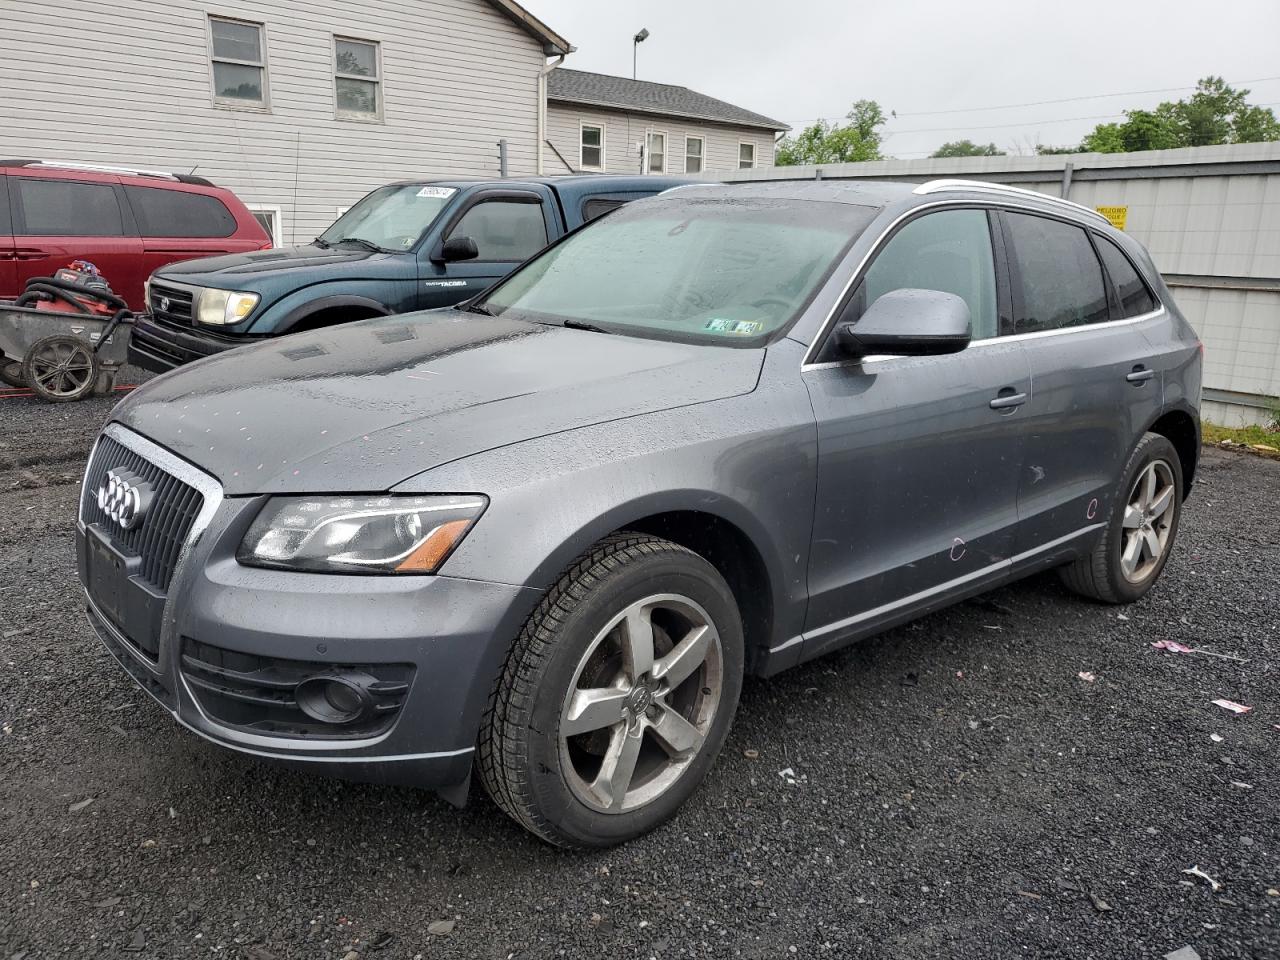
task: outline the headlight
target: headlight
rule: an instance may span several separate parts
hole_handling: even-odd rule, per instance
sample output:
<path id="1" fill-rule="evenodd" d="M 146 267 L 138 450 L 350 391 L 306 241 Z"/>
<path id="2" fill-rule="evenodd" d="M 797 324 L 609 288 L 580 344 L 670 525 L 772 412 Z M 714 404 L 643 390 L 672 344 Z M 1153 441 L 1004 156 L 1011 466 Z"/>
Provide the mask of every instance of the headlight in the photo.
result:
<path id="1" fill-rule="evenodd" d="M 488 504 L 483 496 L 413 495 L 407 496 L 272 498 L 260 512 L 236 553 L 241 564 L 333 573 L 433 574 L 463 538 Z"/>
<path id="2" fill-rule="evenodd" d="M 246 293 L 208 288 L 199 293 L 197 316 L 198 321 L 203 324 L 214 325 L 234 324 L 244 320 L 259 302 L 260 296 L 255 293 Z"/>

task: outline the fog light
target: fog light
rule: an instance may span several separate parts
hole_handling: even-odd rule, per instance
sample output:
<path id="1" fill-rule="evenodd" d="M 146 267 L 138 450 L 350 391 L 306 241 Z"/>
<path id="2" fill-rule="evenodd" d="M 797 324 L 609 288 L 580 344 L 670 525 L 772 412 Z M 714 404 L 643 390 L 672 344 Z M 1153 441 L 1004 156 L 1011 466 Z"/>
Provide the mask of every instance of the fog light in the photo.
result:
<path id="1" fill-rule="evenodd" d="M 308 678 L 298 685 L 295 692 L 295 698 L 299 708 L 309 717 L 320 722 L 339 725 L 352 723 L 362 718 L 371 706 L 371 696 L 363 684 L 344 677 L 319 676 Z"/>

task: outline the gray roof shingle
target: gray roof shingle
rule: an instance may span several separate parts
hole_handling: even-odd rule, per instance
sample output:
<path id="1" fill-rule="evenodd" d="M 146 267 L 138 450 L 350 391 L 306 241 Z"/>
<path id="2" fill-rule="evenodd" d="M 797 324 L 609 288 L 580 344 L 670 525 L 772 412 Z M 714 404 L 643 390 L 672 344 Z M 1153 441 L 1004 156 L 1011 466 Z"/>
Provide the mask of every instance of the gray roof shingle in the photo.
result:
<path id="1" fill-rule="evenodd" d="M 550 72 L 548 79 L 548 100 L 598 106 L 728 124 L 761 128 L 773 131 L 788 131 L 790 127 L 778 121 L 683 87 L 561 68 Z"/>

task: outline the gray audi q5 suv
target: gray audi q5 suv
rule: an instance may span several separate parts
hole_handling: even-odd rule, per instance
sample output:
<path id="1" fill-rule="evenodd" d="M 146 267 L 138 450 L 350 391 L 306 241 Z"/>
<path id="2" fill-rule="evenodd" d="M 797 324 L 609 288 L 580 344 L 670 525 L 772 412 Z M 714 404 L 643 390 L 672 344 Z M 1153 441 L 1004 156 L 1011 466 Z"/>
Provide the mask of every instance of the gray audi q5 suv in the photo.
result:
<path id="1" fill-rule="evenodd" d="M 186 728 L 230 749 L 330 774 L 432 787 L 460 804 L 474 771 L 502 810 L 557 845 L 608 845 L 664 822 L 697 787 L 725 741 L 745 674 L 768 675 L 1037 570 L 1056 567 L 1073 590 L 1101 602 L 1131 603 L 1152 588 L 1169 556 L 1199 453 L 1200 345 L 1143 249 L 1088 208 L 1034 193 L 985 184 L 941 180 L 923 185 L 821 182 L 686 187 L 627 206 L 566 237 L 465 306 L 328 328 L 237 350 L 154 380 L 117 406 L 88 463 L 76 540 L 91 625 L 128 673 Z"/>

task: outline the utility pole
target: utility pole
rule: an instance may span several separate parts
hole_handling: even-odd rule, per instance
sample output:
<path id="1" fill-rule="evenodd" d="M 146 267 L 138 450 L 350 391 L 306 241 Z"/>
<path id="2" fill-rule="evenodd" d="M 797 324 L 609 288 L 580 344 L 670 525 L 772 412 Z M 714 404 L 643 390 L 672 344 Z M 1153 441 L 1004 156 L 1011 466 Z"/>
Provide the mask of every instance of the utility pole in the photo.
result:
<path id="1" fill-rule="evenodd" d="M 647 28 L 643 28 L 633 36 L 633 80 L 637 79 L 637 53 L 639 44 L 648 38 L 649 32 Z"/>

